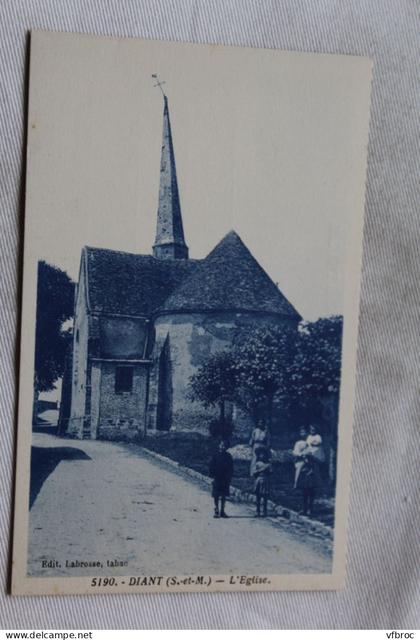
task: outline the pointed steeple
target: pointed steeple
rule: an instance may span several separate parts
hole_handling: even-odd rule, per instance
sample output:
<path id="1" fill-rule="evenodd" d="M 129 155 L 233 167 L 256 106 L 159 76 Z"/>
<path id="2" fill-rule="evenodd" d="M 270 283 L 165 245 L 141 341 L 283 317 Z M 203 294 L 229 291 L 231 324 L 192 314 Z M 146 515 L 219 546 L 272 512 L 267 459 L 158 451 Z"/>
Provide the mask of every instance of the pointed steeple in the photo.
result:
<path id="1" fill-rule="evenodd" d="M 163 133 L 160 172 L 159 199 L 157 219 L 156 238 L 153 247 L 153 253 L 154 257 L 162 259 L 188 258 L 188 248 L 185 242 L 183 228 L 180 201 L 177 181 L 175 157 L 172 138 L 167 96 L 164 94 Z"/>

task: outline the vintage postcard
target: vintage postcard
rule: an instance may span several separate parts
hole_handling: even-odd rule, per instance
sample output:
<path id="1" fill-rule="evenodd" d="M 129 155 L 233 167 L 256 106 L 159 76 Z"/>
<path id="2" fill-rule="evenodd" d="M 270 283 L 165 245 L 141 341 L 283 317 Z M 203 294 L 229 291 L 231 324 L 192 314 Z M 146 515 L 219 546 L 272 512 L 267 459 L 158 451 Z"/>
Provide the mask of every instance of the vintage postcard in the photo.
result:
<path id="1" fill-rule="evenodd" d="M 370 94 L 371 62 L 365 58 L 34 32 L 31 36 L 21 359 L 12 593 L 35 594 L 310 589 L 337 589 L 344 585 L 359 289 Z"/>

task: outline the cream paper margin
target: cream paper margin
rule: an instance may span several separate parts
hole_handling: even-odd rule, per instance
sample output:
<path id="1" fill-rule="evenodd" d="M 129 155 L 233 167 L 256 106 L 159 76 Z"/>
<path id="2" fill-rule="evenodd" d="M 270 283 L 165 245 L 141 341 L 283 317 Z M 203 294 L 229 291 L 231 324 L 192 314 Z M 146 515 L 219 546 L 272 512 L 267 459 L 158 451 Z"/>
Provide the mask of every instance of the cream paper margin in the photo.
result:
<path id="1" fill-rule="evenodd" d="M 354 184 L 358 186 L 349 196 L 352 200 L 354 212 L 348 234 L 345 259 L 343 356 L 339 420 L 339 434 L 333 567 L 331 574 L 289 574 L 268 576 L 270 584 L 248 586 L 236 584 L 232 586 L 215 582 L 218 578 L 226 579 L 230 576 L 211 576 L 211 585 L 207 587 L 191 585 L 166 586 L 166 575 L 159 587 L 128 587 L 120 583 L 123 576 L 115 576 L 118 586 L 91 587 L 92 576 L 73 578 L 65 577 L 49 578 L 27 577 L 26 570 L 29 513 L 28 500 L 29 495 L 34 346 L 36 297 L 36 263 L 40 256 L 34 241 L 41 228 L 43 233 L 47 232 L 41 217 L 35 220 L 31 216 L 31 202 L 35 192 L 41 187 L 36 180 L 37 168 L 36 163 L 37 141 L 35 133 L 37 125 L 33 118 L 34 105 L 38 100 L 39 90 L 37 72 L 39 62 L 47 50 L 52 57 L 63 38 L 75 48 L 83 40 L 90 39 L 92 46 L 105 48 L 116 39 L 82 35 L 33 32 L 31 38 L 28 125 L 26 191 L 20 368 L 14 530 L 11 591 L 13 595 L 168 592 L 197 591 L 219 591 L 328 590 L 344 588 L 345 582 L 346 546 L 346 526 L 349 492 L 354 397 L 355 389 L 357 333 L 362 249 L 363 219 L 372 63 L 368 58 L 327 55 L 328 59 L 339 67 L 351 63 L 358 80 L 357 100 L 359 117 L 354 130 L 348 132 L 349 142 L 357 159 L 356 173 L 353 167 Z M 217 49 L 222 60 L 234 52 L 236 56 L 256 56 L 264 64 L 276 64 L 279 55 L 312 62 L 325 54 L 307 54 L 269 51 L 258 49 L 134 40 L 119 40 L 122 46 L 134 47 L 138 54 L 150 55 L 158 47 L 176 58 L 179 51 L 187 49 L 194 55 L 194 51 L 207 49 L 209 55 Z M 50 146 L 54 145 L 54 129 L 42 132 Z M 52 96 L 58 88 L 51 87 Z M 345 173 L 342 177 L 344 184 L 347 177 Z M 181 572 L 177 578 L 183 580 Z"/>

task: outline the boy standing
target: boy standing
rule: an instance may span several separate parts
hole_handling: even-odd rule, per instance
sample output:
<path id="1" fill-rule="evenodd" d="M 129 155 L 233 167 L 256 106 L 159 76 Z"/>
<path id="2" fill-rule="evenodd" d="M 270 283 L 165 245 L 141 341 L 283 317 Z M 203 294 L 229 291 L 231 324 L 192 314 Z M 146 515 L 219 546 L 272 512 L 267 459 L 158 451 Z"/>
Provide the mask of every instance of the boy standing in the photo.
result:
<path id="1" fill-rule="evenodd" d="M 219 445 L 219 450 L 213 456 L 210 462 L 209 475 L 213 479 L 212 492 L 212 496 L 214 500 L 214 518 L 220 517 L 224 518 L 228 517 L 225 511 L 225 504 L 226 498 L 230 493 L 230 485 L 233 474 L 233 459 L 227 450 L 227 445 L 225 441 L 221 441 Z M 220 512 L 219 509 L 219 499 L 220 501 Z"/>

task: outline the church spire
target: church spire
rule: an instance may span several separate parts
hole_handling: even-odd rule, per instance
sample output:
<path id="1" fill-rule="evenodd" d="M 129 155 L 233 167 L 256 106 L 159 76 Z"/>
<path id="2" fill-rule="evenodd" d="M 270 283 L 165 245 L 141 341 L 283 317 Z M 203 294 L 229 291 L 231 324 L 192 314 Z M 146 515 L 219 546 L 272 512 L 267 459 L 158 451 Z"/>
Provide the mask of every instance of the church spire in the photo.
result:
<path id="1" fill-rule="evenodd" d="M 157 218 L 156 237 L 153 247 L 153 257 L 164 259 L 188 258 L 188 248 L 185 242 L 183 228 L 180 202 L 177 179 L 175 157 L 172 138 L 167 96 L 163 92 L 161 84 L 157 79 L 157 84 L 160 88 L 164 96 L 163 130 L 160 172 L 159 199 Z"/>

